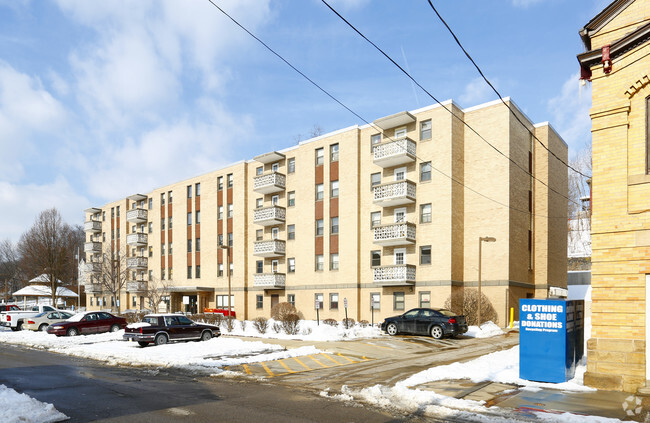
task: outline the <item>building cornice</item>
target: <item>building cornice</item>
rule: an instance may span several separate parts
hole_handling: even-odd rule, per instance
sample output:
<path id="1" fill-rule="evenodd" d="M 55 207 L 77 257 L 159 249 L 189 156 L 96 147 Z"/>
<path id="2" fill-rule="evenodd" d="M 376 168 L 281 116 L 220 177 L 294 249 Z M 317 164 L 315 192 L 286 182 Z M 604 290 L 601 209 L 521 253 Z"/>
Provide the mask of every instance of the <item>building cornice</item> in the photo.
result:
<path id="1" fill-rule="evenodd" d="M 610 59 L 614 59 L 642 44 L 650 40 L 650 22 L 611 44 L 610 49 Z M 578 55 L 577 58 L 583 68 L 588 68 L 602 62 L 602 49 L 594 49 Z"/>
<path id="2" fill-rule="evenodd" d="M 592 50 L 591 41 L 591 37 L 616 17 L 620 13 L 631 4 L 635 1 L 633 0 L 615 0 L 588 22 L 579 32 L 584 45 L 587 50 Z"/>

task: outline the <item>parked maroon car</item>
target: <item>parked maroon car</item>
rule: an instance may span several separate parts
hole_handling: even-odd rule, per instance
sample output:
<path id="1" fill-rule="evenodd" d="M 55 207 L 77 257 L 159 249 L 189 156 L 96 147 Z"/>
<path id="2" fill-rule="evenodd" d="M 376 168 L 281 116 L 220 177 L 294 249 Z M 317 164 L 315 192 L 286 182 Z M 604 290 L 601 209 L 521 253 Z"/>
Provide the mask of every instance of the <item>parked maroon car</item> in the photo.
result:
<path id="1" fill-rule="evenodd" d="M 207 341 L 213 338 L 221 335 L 220 328 L 214 325 L 199 323 L 193 321 L 183 315 L 175 314 L 151 314 L 143 317 L 142 322 L 131 324 L 126 327 L 123 339 L 130 341 L 137 341 L 140 346 L 144 347 L 151 343 L 155 345 L 162 345 L 168 342 L 200 340 L 201 341 Z"/>
<path id="2" fill-rule="evenodd" d="M 99 311 L 91 311 L 76 314 L 67 320 L 48 326 L 47 333 L 59 336 L 67 335 L 68 336 L 75 336 L 81 334 L 93 334 L 107 332 L 115 332 L 126 327 L 127 322 L 125 318 L 115 316 L 107 312 Z"/>

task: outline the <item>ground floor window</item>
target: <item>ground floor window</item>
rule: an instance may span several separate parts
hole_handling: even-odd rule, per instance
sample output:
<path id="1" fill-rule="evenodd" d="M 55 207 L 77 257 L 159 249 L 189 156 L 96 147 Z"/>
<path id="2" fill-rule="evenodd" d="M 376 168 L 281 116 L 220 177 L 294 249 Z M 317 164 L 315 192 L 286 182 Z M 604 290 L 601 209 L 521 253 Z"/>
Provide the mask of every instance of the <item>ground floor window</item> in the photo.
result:
<path id="1" fill-rule="evenodd" d="M 256 308 L 258 309 L 262 309 L 263 307 L 263 295 L 256 295 Z"/>
<path id="2" fill-rule="evenodd" d="M 419 307 L 424 308 L 429 308 L 431 307 L 431 303 L 430 298 L 431 297 L 430 292 L 426 291 L 428 292 L 420 292 L 419 297 Z"/>
<path id="3" fill-rule="evenodd" d="M 135 308 L 137 304 L 136 301 L 136 297 L 134 297 L 136 296 L 132 297 L 132 306 Z"/>
<path id="4" fill-rule="evenodd" d="M 90 305 L 93 306 L 94 304 L 94 297 L 90 297 Z"/>
<path id="5" fill-rule="evenodd" d="M 291 304 L 291 305 L 295 307 L 295 294 L 288 294 L 287 297 L 287 302 Z"/>
<path id="6" fill-rule="evenodd" d="M 338 293 L 330 293 L 330 309 L 334 310 L 339 308 L 339 297 Z"/>
<path id="7" fill-rule="evenodd" d="M 228 306 L 228 295 L 217 295 L 216 298 L 216 302 L 217 308 L 227 308 Z M 231 295 L 231 304 L 234 304 L 234 295 Z"/>
<path id="8" fill-rule="evenodd" d="M 405 308 L 405 297 L 404 292 L 394 292 L 393 295 L 393 304 L 394 310 L 404 310 Z"/>

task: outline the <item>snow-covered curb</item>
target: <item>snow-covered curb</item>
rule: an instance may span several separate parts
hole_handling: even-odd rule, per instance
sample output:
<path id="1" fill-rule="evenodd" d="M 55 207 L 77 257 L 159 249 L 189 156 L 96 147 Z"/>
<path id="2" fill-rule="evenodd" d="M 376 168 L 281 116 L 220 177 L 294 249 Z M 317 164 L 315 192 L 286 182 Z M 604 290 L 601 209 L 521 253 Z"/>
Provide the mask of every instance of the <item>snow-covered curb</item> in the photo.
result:
<path id="1" fill-rule="evenodd" d="M 0 385 L 0 421 L 5 422 L 38 423 L 53 423 L 69 419 L 66 415 L 56 410 L 52 404 L 41 402 L 25 394 L 18 393 L 14 390 L 3 385 Z"/>

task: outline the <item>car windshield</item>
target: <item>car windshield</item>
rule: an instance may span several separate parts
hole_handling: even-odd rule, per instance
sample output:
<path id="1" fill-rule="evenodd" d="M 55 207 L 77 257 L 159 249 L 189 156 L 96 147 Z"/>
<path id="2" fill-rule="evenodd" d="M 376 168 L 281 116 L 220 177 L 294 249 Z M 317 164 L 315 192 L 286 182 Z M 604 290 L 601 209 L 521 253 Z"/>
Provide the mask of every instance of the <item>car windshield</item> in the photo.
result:
<path id="1" fill-rule="evenodd" d="M 453 313 L 452 311 L 445 309 L 437 309 L 439 310 L 435 310 L 445 316 L 450 317 L 456 316 L 456 313 Z"/>
<path id="2" fill-rule="evenodd" d="M 69 321 L 78 322 L 82 320 L 87 314 L 88 313 L 79 313 L 72 316 L 67 320 Z"/>
<path id="3" fill-rule="evenodd" d="M 153 325 L 157 325 L 158 323 L 158 318 L 153 316 L 145 316 L 142 320 L 143 323 L 147 323 Z"/>
<path id="4" fill-rule="evenodd" d="M 34 316 L 34 317 L 39 318 L 37 317 L 41 317 L 47 314 L 47 312 L 43 312 L 41 313 L 40 313 Z"/>

